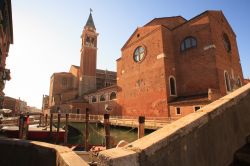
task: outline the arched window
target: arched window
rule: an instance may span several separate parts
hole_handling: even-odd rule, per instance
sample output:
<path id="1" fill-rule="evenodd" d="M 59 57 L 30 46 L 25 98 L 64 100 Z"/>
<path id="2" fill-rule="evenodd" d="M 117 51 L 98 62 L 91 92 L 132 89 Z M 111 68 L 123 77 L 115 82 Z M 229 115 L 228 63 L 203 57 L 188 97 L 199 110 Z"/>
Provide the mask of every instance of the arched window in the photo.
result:
<path id="1" fill-rule="evenodd" d="M 94 45 L 94 38 L 92 37 L 87 36 L 85 41 L 85 45 L 88 46 L 93 47 Z"/>
<path id="2" fill-rule="evenodd" d="M 138 62 L 143 60 L 145 56 L 145 51 L 144 47 L 140 46 L 135 49 L 133 57 L 135 62 Z"/>
<path id="3" fill-rule="evenodd" d="M 236 83 L 237 87 L 241 87 L 242 85 L 240 78 L 238 76 L 237 82 Z"/>
<path id="4" fill-rule="evenodd" d="M 92 96 L 92 101 L 91 99 L 92 103 L 93 103 L 97 101 L 96 97 L 94 96 Z"/>
<path id="5" fill-rule="evenodd" d="M 229 76 L 226 70 L 224 73 L 224 77 L 225 81 L 226 89 L 227 92 L 231 91 L 231 88 Z"/>
<path id="6" fill-rule="evenodd" d="M 62 87 L 65 88 L 67 88 L 67 78 L 63 77 L 62 79 L 62 83 L 61 81 L 62 84 Z"/>
<path id="7" fill-rule="evenodd" d="M 172 96 L 176 96 L 177 95 L 176 86 L 176 82 L 174 77 L 172 75 L 170 78 L 169 76 L 169 81 L 170 95 Z"/>
<path id="8" fill-rule="evenodd" d="M 114 92 L 113 91 L 110 95 L 110 100 L 112 100 L 116 99 L 116 93 Z"/>
<path id="9" fill-rule="evenodd" d="M 186 37 L 181 43 L 181 51 L 183 51 L 187 49 L 192 48 L 197 46 L 197 40 L 193 37 Z"/>
<path id="10" fill-rule="evenodd" d="M 223 35 L 223 39 L 224 45 L 226 49 L 226 51 L 230 53 L 231 51 L 231 45 L 228 35 L 224 33 Z"/>
<path id="11" fill-rule="evenodd" d="M 100 96 L 100 101 L 105 101 L 105 96 L 103 95 Z"/>

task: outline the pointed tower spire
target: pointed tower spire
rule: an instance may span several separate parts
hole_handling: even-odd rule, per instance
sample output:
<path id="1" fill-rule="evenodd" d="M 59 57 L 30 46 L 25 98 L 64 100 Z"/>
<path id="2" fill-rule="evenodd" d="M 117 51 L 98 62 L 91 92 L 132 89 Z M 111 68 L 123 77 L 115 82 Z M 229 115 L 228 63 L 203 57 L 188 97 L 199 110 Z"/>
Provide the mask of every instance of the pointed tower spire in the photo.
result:
<path id="1" fill-rule="evenodd" d="M 90 8 L 90 14 L 85 26 L 85 27 L 89 27 L 95 29 L 96 29 L 94 23 L 92 15 L 93 10 Z"/>

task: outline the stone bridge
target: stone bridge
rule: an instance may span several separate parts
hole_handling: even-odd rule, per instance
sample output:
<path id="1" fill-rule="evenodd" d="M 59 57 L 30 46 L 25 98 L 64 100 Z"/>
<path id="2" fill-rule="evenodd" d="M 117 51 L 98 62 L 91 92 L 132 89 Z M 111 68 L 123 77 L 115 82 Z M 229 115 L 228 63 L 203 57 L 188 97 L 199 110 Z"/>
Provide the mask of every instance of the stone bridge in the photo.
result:
<path id="1" fill-rule="evenodd" d="M 188 115 L 136 141 L 131 143 L 124 147 L 111 149 L 100 152 L 98 158 L 98 165 L 105 166 L 105 165 L 114 166 L 137 166 L 141 165 L 146 166 L 160 165 L 173 166 L 229 166 L 233 161 L 235 156 L 240 148 L 247 144 L 247 138 L 250 134 L 250 83 L 226 96 L 204 107 L 197 112 Z M 13 139 L 0 139 L 0 165 L 62 165 L 68 166 L 87 165 L 83 160 L 68 148 L 56 145 L 33 141 L 28 141 Z M 245 154 L 249 156 L 250 154 Z"/>
<path id="2" fill-rule="evenodd" d="M 99 154 L 99 165 L 120 166 L 137 166 L 141 165 L 146 166 L 162 166 L 160 165 L 169 166 L 227 166 L 233 163 L 235 152 L 247 143 L 246 137 L 250 135 L 250 84 L 247 84 L 239 89 L 212 103 L 204 107 L 197 112 L 188 115 L 134 142 L 122 148 L 111 149 L 103 151 Z"/>
<path id="3" fill-rule="evenodd" d="M 43 142 L 31 141 L 15 139 L 8 139 L 0 138 L 0 165 L 3 166 L 59 166 L 86 166 L 89 164 L 84 161 L 70 149 L 67 147 L 45 143 Z"/>

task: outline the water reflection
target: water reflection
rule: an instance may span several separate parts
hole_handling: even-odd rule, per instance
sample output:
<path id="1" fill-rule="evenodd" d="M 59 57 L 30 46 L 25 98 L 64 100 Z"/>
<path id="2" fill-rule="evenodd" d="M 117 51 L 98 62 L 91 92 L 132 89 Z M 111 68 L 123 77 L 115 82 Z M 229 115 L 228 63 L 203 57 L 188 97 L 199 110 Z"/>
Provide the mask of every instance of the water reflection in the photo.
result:
<path id="1" fill-rule="evenodd" d="M 137 128 L 117 127 L 111 126 L 110 130 L 110 134 L 112 138 L 113 144 L 115 144 L 115 145 L 121 140 L 123 140 L 127 142 L 132 142 L 136 140 L 137 138 Z M 89 123 L 89 144 L 92 145 L 104 145 L 105 143 L 105 131 L 103 126 L 102 125 L 102 124 L 95 123 L 91 123 L 90 125 Z M 83 141 L 85 137 L 85 132 L 84 134 L 85 128 L 85 124 L 83 123 L 70 123 L 70 126 L 80 131 L 80 134 L 76 135 L 75 132 L 69 131 L 68 142 L 70 144 L 83 144 Z M 154 131 L 152 130 L 146 130 L 145 134 L 147 135 L 148 134 Z"/>

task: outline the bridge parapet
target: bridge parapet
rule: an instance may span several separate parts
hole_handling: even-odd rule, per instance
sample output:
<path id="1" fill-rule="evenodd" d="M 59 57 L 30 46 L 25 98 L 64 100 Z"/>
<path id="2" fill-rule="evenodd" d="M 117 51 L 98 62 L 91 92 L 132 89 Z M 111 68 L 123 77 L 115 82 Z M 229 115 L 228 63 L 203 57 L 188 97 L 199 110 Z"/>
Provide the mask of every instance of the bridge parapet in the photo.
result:
<path id="1" fill-rule="evenodd" d="M 122 165 L 138 166 L 141 165 L 150 166 L 155 165 L 180 166 L 184 165 L 201 166 L 222 166 L 229 165 L 233 160 L 234 153 L 246 143 L 246 139 L 250 132 L 250 83 L 204 107 L 197 112 L 188 115 L 132 143 L 122 148 L 110 149 L 99 153 L 99 165 L 113 165 L 117 166 Z"/>
<path id="2" fill-rule="evenodd" d="M 67 147 L 60 146 L 42 142 L 35 141 L 31 141 L 15 139 L 10 139 L 0 138 L 0 154 L 1 156 L 0 161 L 0 165 L 16 165 L 35 166 L 33 165 L 40 166 L 54 166 L 87 166 L 88 164 L 77 155 L 77 154 Z"/>

